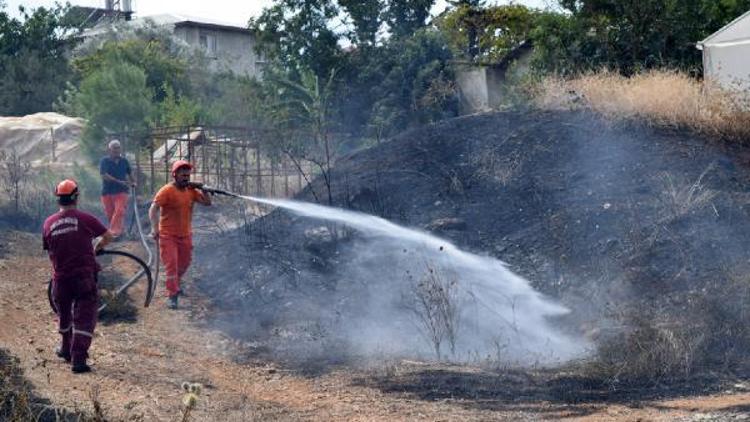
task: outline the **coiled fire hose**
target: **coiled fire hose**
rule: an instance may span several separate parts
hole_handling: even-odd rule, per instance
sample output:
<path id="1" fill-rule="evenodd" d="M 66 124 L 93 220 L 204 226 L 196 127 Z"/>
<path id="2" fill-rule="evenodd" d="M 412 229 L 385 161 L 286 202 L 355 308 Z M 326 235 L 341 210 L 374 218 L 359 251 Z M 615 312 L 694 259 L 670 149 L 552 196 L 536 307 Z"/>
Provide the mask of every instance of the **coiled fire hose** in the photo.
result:
<path id="1" fill-rule="evenodd" d="M 97 256 L 109 255 L 112 256 L 122 256 L 131 260 L 140 267 L 137 273 L 127 280 L 114 292 L 113 297 L 116 297 L 124 293 L 145 275 L 147 284 L 146 289 L 146 296 L 144 302 L 144 307 L 148 307 L 153 297 L 156 286 L 156 281 L 152 274 L 150 266 L 154 260 L 154 256 L 143 232 L 138 209 L 137 198 L 135 194 L 135 188 L 131 186 L 131 192 L 133 199 L 133 210 L 138 231 L 141 243 L 146 252 L 148 257 L 146 262 L 137 256 L 128 252 L 117 250 L 101 250 L 96 253 Z M 47 293 L 50 306 L 57 314 L 57 310 L 52 295 L 52 279 L 48 284 Z M 156 273 L 158 278 L 158 240 L 156 245 Z M 102 302 L 98 310 L 100 312 L 107 307 L 107 302 Z"/>

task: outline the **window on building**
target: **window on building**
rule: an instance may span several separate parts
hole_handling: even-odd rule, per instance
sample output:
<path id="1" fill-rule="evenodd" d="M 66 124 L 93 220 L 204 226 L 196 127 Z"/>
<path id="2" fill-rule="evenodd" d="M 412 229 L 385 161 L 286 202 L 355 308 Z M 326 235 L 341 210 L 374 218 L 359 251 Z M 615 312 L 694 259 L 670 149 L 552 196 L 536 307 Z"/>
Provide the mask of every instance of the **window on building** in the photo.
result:
<path id="1" fill-rule="evenodd" d="M 201 32 L 199 35 L 199 43 L 200 47 L 206 51 L 210 57 L 216 57 L 216 38 L 215 34 L 210 33 L 206 32 Z"/>

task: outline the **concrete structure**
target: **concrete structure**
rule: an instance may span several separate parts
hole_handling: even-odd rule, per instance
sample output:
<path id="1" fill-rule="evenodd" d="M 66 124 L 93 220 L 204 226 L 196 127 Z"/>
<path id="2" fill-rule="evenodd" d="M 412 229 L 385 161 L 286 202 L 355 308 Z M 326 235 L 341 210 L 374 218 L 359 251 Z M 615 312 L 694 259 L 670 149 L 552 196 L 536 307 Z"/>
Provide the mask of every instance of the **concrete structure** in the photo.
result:
<path id="1" fill-rule="evenodd" d="M 192 17 L 175 14 L 162 14 L 151 16 L 142 17 L 119 23 L 134 28 L 138 26 L 146 26 L 151 22 L 157 26 L 169 28 L 176 38 L 184 42 L 189 47 L 202 50 L 211 62 L 209 67 L 216 72 L 230 71 L 238 75 L 242 75 L 260 78 L 265 61 L 255 52 L 257 42 L 254 33 L 247 28 L 208 19 Z M 99 16 L 98 20 L 90 18 L 86 20 L 94 25 L 83 32 L 80 36 L 85 39 L 106 38 L 109 31 L 116 30 L 116 20 L 109 19 L 105 9 L 91 9 L 92 13 L 88 16 Z"/>
<path id="2" fill-rule="evenodd" d="M 469 62 L 463 63 L 456 63 L 456 84 L 458 88 L 460 101 L 459 106 L 459 112 L 463 115 L 492 110 L 500 108 L 509 102 L 508 91 L 508 81 L 515 76 L 525 74 L 528 70 L 532 50 L 531 45 L 528 41 L 509 53 L 500 63 L 486 64 Z"/>
<path id="3" fill-rule="evenodd" d="M 750 88 L 750 10 L 721 29 L 697 44 L 697 48 L 703 51 L 703 66 L 705 79 L 715 81 L 725 88 L 737 91 L 747 92 Z"/>
<path id="4" fill-rule="evenodd" d="M 175 35 L 189 45 L 202 50 L 212 62 L 212 68 L 217 71 L 229 70 L 236 74 L 260 77 L 264 61 L 255 53 L 256 43 L 255 35 L 249 29 L 206 19 L 189 17 L 182 15 L 166 14 L 142 18 L 152 20 L 159 25 L 172 26 Z"/>

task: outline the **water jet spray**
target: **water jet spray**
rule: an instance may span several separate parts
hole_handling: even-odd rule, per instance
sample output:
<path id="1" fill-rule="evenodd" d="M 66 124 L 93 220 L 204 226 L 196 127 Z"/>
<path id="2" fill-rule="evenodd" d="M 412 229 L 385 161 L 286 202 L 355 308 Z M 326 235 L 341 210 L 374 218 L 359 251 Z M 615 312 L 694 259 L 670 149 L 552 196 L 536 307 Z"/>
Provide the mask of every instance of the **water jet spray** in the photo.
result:
<path id="1" fill-rule="evenodd" d="M 532 288 L 528 281 L 510 271 L 505 263 L 495 258 L 466 252 L 449 241 L 420 230 L 404 227 L 377 216 L 299 201 L 280 199 L 273 199 L 222 192 L 222 194 L 284 209 L 297 215 L 341 224 L 357 230 L 369 245 L 351 249 L 365 257 L 346 260 L 344 266 L 350 279 L 362 278 L 376 283 L 380 279 L 394 280 L 390 276 L 403 269 L 402 274 L 413 274 L 428 268 L 449 272 L 462 292 L 460 306 L 465 309 L 457 354 L 467 356 L 471 354 L 486 353 L 494 339 L 502 336 L 508 344 L 508 355 L 517 363 L 557 362 L 578 356 L 586 350 L 586 343 L 580 339 L 573 339 L 553 326 L 549 320 L 570 313 L 567 308 L 550 300 Z M 368 318 L 362 318 L 367 328 L 360 327 L 353 329 L 359 335 L 372 329 Z M 382 337 L 385 341 L 403 327 L 389 327 Z M 386 311 L 378 315 L 379 320 L 391 321 L 394 317 Z M 366 261 L 374 256 L 382 262 L 374 265 Z M 378 303 L 374 308 L 389 308 L 389 304 Z M 415 254 L 398 256 L 397 251 L 403 251 Z M 398 301 L 397 295 L 388 292 L 394 301 Z M 402 287 L 407 287 L 405 279 Z M 379 343 L 374 347 L 384 347 Z"/>

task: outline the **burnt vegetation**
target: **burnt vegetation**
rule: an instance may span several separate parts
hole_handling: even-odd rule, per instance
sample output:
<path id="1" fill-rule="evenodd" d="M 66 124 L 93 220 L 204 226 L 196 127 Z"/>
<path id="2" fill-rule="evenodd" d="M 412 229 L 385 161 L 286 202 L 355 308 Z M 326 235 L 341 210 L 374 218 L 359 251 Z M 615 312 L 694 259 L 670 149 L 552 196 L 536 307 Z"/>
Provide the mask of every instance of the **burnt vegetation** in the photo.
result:
<path id="1" fill-rule="evenodd" d="M 469 250 L 491 253 L 531 280 L 535 287 L 568 306 L 573 311 L 558 322 L 563 330 L 583 335 L 595 345 L 589 355 L 556 371 L 528 372 L 530 384 L 560 383 L 560 390 L 545 389 L 532 397 L 568 400 L 638 400 L 665 394 L 716 389 L 727 381 L 746 373 L 748 360 L 748 285 L 745 253 L 750 226 L 746 211 L 744 186 L 750 175 L 740 162 L 742 147 L 717 144 L 686 131 L 653 128 L 630 121 L 612 124 L 586 112 L 505 112 L 456 119 L 406 133 L 382 145 L 342 158 L 333 172 L 344 183 L 333 191 L 334 204 L 384 216 L 408 226 L 426 228 Z M 252 356 L 274 356 L 304 371 L 359 359 L 338 322 L 355 317 L 362 307 L 341 305 L 344 300 L 360 305 L 372 300 L 354 276 L 337 271 L 352 257 L 346 253 L 357 246 L 357 233 L 275 210 L 231 235 L 243 248 L 203 247 L 221 252 L 202 256 L 209 273 L 198 285 L 215 300 L 217 324 L 249 343 Z M 450 284 L 461 280 L 461 274 L 427 273 L 413 275 L 415 303 L 421 306 L 411 322 L 420 320 L 428 341 L 441 356 L 451 361 L 451 313 L 467 310 L 450 310 Z M 496 371 L 508 368 L 501 341 L 495 353 L 468 359 L 484 368 L 480 375 L 467 375 L 468 368 L 431 373 L 409 368 L 410 377 L 369 382 L 387 390 L 419 393 L 419 388 L 469 376 L 467 397 L 481 398 L 476 387 L 497 395 L 497 389 L 527 388 L 508 381 Z M 408 277 L 393 281 L 383 272 L 383 287 L 408 283 Z M 435 394 L 454 394 L 453 390 L 434 387 Z M 325 352 L 309 354 L 314 346 Z"/>
<path id="2" fill-rule="evenodd" d="M 11 355 L 5 349 L 0 349 L 0 420 L 11 422 L 23 422 L 32 420 L 41 422 L 54 421 L 92 421 L 100 419 L 90 418 L 84 412 L 70 411 L 56 406 L 36 394 L 30 382 L 26 380 L 18 359 Z"/>

